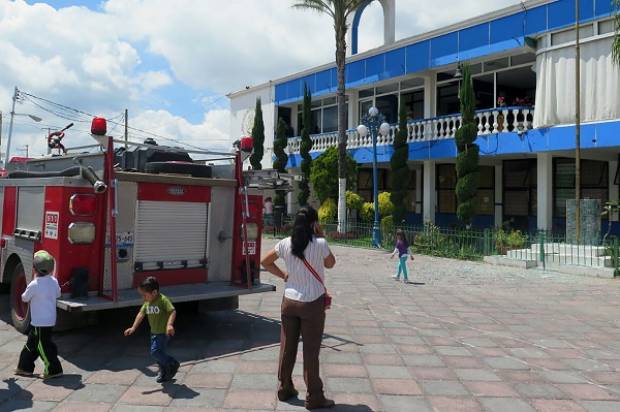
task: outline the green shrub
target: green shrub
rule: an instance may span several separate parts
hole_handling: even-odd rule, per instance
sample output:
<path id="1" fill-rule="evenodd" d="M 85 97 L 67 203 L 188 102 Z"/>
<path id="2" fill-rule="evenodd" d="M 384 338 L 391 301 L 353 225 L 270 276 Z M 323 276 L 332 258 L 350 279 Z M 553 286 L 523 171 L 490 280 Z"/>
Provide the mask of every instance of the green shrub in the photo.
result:
<path id="1" fill-rule="evenodd" d="M 334 222 L 336 220 L 337 212 L 337 205 L 335 200 L 328 198 L 323 203 L 320 207 L 318 211 L 319 219 L 320 223 L 325 224 Z"/>
<path id="2" fill-rule="evenodd" d="M 374 221 L 374 203 L 370 202 L 364 202 L 362 206 L 360 214 L 361 219 L 365 222 L 370 223 Z"/>
<path id="3" fill-rule="evenodd" d="M 358 194 L 354 192 L 350 191 L 346 191 L 346 206 L 348 210 L 356 210 L 358 211 L 362 209 L 364 203 L 362 197 Z"/>
<path id="4" fill-rule="evenodd" d="M 387 192 L 383 192 L 378 195 L 379 207 L 379 212 L 382 217 L 386 217 L 392 215 L 394 210 L 394 205 L 391 200 L 391 193 Z"/>
<path id="5" fill-rule="evenodd" d="M 527 240 L 527 236 L 520 231 L 518 230 L 513 230 L 507 237 L 507 245 L 512 249 L 517 249 L 521 248 L 525 245 Z"/>
<path id="6" fill-rule="evenodd" d="M 382 218 L 380 228 L 381 226 L 381 231 L 384 243 L 389 246 L 394 243 L 393 242 L 395 231 L 394 225 L 393 216 L 390 215 Z"/>

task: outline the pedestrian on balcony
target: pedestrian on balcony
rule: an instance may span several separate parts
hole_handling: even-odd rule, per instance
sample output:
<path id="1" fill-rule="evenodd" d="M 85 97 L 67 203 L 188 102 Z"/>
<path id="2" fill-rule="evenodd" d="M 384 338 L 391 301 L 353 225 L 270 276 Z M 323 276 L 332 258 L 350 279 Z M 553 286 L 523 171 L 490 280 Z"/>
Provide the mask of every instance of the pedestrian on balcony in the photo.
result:
<path id="1" fill-rule="evenodd" d="M 261 263 L 266 270 L 285 281 L 283 301 L 281 307 L 281 335 L 278 377 L 279 381 L 278 398 L 283 402 L 299 395 L 291 380 L 296 358 L 300 335 L 303 339 L 303 363 L 304 377 L 307 389 L 305 405 L 308 410 L 333 407 L 335 403 L 324 396 L 323 383 L 319 375 L 319 355 L 324 329 L 327 308 L 331 299 L 324 285 L 324 268 L 334 268 L 336 261 L 323 235 L 323 231 L 318 222 L 318 215 L 315 209 L 309 207 L 300 209 L 296 216 L 292 236 L 282 240 L 263 258 Z M 285 261 L 286 272 L 280 269 L 275 263 L 278 257 Z"/>
<path id="2" fill-rule="evenodd" d="M 406 285 L 409 282 L 408 279 L 407 260 L 409 259 L 414 260 L 413 254 L 410 251 L 410 247 L 405 234 L 401 229 L 398 229 L 396 233 L 396 243 L 395 248 L 391 256 L 392 259 L 398 253 L 399 261 L 397 267 L 397 274 L 392 278 L 398 281 L 400 278 L 401 271 L 403 274 L 403 281 Z"/>

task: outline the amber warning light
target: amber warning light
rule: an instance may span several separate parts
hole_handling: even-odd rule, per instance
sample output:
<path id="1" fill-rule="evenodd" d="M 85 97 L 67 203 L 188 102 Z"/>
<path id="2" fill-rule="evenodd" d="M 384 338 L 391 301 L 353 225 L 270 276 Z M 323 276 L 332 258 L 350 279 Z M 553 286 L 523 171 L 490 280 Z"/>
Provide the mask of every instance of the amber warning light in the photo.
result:
<path id="1" fill-rule="evenodd" d="M 94 135 L 103 136 L 106 134 L 107 130 L 107 123 L 105 118 L 98 117 L 94 117 L 92 121 L 91 126 L 91 133 Z"/>

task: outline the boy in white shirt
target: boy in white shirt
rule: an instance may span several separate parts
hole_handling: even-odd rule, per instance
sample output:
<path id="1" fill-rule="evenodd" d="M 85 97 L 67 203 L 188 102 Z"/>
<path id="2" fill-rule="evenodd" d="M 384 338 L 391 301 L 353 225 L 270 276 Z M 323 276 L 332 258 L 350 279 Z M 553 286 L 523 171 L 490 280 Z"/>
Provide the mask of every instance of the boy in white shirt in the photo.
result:
<path id="1" fill-rule="evenodd" d="M 44 364 L 44 379 L 62 376 L 63 370 L 57 355 L 57 347 L 52 341 L 52 330 L 56 323 L 56 301 L 62 293 L 57 280 L 53 275 L 55 263 L 54 259 L 48 252 L 41 250 L 34 254 L 33 263 L 35 277 L 28 285 L 21 297 L 23 302 L 28 303 L 31 316 L 31 327 L 26 344 L 21 352 L 19 362 L 15 374 L 21 376 L 32 376 L 35 368 L 35 361 L 40 356 Z"/>

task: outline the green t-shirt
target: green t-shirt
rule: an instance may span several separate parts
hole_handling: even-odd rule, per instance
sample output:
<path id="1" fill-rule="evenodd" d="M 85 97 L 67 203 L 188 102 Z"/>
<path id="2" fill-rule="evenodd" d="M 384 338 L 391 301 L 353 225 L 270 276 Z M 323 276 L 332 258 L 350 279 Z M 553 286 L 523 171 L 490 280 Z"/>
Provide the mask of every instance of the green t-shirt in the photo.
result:
<path id="1" fill-rule="evenodd" d="M 141 306 L 140 312 L 147 315 L 152 334 L 166 334 L 166 328 L 170 313 L 175 310 L 175 309 L 171 301 L 163 294 L 159 293 L 158 297 L 152 302 L 146 302 Z"/>

